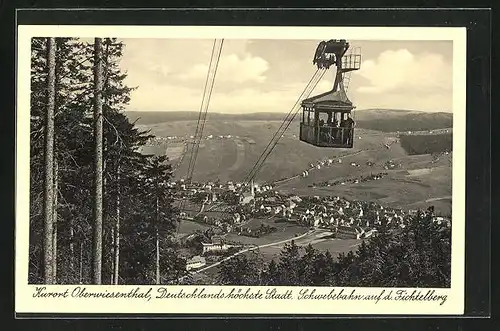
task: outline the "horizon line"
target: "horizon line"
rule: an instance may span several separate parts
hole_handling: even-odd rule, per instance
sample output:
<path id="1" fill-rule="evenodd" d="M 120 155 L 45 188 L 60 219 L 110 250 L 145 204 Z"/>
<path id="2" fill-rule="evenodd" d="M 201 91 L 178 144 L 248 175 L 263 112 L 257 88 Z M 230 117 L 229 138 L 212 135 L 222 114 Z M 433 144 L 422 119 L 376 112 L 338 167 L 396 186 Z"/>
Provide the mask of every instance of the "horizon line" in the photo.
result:
<path id="1" fill-rule="evenodd" d="M 391 111 L 419 112 L 424 113 L 446 113 L 453 114 L 453 111 L 447 110 L 419 110 L 415 109 L 393 108 L 363 108 L 354 110 L 351 112 L 376 110 Z M 269 111 L 247 112 L 240 112 L 236 113 L 215 111 L 211 111 L 207 113 L 210 114 L 235 115 L 244 115 L 267 114 L 285 114 L 289 112 L 283 111 Z M 199 113 L 199 110 L 135 110 L 124 110 L 124 112 L 133 112 L 146 113 L 150 112 L 159 113 Z"/>

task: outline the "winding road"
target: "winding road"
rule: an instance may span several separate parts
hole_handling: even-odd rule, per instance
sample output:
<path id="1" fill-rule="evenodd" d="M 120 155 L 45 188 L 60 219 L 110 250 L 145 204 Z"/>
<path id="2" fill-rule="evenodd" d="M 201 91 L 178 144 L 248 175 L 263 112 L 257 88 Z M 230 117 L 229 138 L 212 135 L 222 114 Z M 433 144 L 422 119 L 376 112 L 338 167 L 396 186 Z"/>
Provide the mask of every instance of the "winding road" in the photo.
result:
<path id="1" fill-rule="evenodd" d="M 284 244 L 291 241 L 300 239 L 309 235 L 313 234 L 317 230 L 311 230 L 301 235 L 283 240 L 262 245 L 250 247 L 251 248 L 244 249 L 219 261 L 215 263 L 205 267 L 192 272 L 190 275 L 198 274 L 215 267 L 237 256 L 251 251 L 256 250 L 267 247 L 279 245 Z M 180 280 L 184 280 L 187 276 L 180 278 Z"/>
<path id="2" fill-rule="evenodd" d="M 448 196 L 438 197 L 432 198 L 425 200 L 426 203 L 429 202 L 437 201 L 441 200 L 452 199 L 452 196 L 450 195 Z"/>
<path id="3" fill-rule="evenodd" d="M 410 204 L 408 205 L 410 206 L 422 203 L 426 203 L 443 200 L 452 199 L 452 196 L 450 195 L 446 196 L 444 196 L 431 198 L 424 200 L 417 201 Z"/>

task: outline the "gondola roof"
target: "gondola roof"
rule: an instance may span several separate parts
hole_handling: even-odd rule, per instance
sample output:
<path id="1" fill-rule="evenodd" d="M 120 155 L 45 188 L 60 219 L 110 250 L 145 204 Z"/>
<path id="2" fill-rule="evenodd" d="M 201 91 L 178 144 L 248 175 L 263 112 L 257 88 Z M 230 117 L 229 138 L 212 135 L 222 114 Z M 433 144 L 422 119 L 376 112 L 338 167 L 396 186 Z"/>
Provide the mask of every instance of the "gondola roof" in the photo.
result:
<path id="1" fill-rule="evenodd" d="M 346 94 L 345 89 L 341 88 L 337 91 L 332 90 L 309 98 L 302 101 L 302 106 L 320 108 L 333 109 L 352 110 L 354 107 L 352 103 L 348 98 Z"/>

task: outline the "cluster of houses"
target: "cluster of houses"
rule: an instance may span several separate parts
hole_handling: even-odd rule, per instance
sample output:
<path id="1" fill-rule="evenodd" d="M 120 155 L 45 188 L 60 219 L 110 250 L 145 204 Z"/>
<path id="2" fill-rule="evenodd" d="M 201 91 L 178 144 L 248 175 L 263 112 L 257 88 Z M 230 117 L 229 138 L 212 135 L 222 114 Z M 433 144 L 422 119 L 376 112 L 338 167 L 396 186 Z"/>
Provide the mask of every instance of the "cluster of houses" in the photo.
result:
<path id="1" fill-rule="evenodd" d="M 248 185 L 230 183 L 222 184 L 207 183 L 196 185 L 208 196 L 203 201 L 207 203 L 214 200 L 214 191 L 221 189 L 228 190 L 230 185 L 235 186 L 235 194 L 244 197 L 239 200 L 240 210 L 231 214 L 224 218 L 210 217 L 202 214 L 198 215 L 197 220 L 214 226 L 222 233 L 234 232 L 242 235 L 261 236 L 259 228 L 254 229 L 244 226 L 247 220 L 264 218 L 282 222 L 289 222 L 311 228 L 327 229 L 335 234 L 337 238 L 356 239 L 368 238 L 377 233 L 377 229 L 382 225 L 396 229 L 404 229 L 418 210 L 404 210 L 382 206 L 374 202 L 358 201 L 352 201 L 339 197 L 302 197 L 282 194 L 269 187 L 265 189 L 254 184 Z M 203 243 L 203 255 L 209 255 L 215 252 L 225 252 L 238 245 L 219 242 Z M 202 267 L 206 261 L 201 257 L 195 257 L 188 261 L 188 270 Z M 434 217 L 434 222 L 443 226 L 451 226 L 451 220 L 444 217 Z M 268 226 L 269 230 L 261 226 L 266 231 L 272 232 L 272 226 Z M 378 178 L 380 175 L 374 175 L 372 179 Z"/>
<path id="2" fill-rule="evenodd" d="M 207 263 L 207 256 L 220 255 L 230 252 L 233 249 L 242 249 L 243 245 L 228 243 L 221 241 L 213 243 L 202 243 L 202 251 L 201 255 L 197 255 L 187 259 L 186 264 L 186 270 L 188 271 L 198 269 L 206 265 Z"/>
<path id="3" fill-rule="evenodd" d="M 319 170 L 323 167 L 327 167 L 332 165 L 335 163 L 339 163 L 339 164 L 343 163 L 341 158 L 337 159 L 338 160 L 331 159 L 320 161 L 315 165 L 311 163 L 309 166 L 311 167 L 301 173 L 301 177 L 308 177 L 309 175 L 309 171 L 316 169 Z M 356 167 L 360 167 L 360 164 L 355 162 L 351 162 L 349 166 Z M 371 167 L 375 165 L 375 163 L 370 161 L 369 161 L 365 163 L 367 164 L 366 165 Z"/>
<path id="4" fill-rule="evenodd" d="M 297 223 L 303 226 L 330 229 L 352 238 L 365 238 L 375 233 L 378 227 L 383 225 L 395 228 L 405 228 L 417 210 L 404 210 L 386 207 L 373 202 L 357 201 L 352 201 L 338 197 L 327 197 L 301 198 L 297 196 L 287 196 L 276 194 L 256 197 L 254 201 L 254 206 L 248 218 L 271 217 L 279 218 L 285 221 Z M 450 220 L 443 217 L 435 217 L 434 220 L 440 224 L 450 225 Z"/>
<path id="5" fill-rule="evenodd" d="M 398 131 L 396 132 L 398 136 L 403 134 L 412 135 L 432 134 L 441 134 L 448 133 L 452 132 L 452 129 L 450 128 L 446 129 L 436 129 L 432 130 L 416 131 L 412 131 L 400 132 Z"/>
<path id="6" fill-rule="evenodd" d="M 319 183 L 314 183 L 309 186 L 316 187 L 327 187 L 340 185 L 344 185 L 350 183 L 354 184 L 371 181 L 378 180 L 389 174 L 385 172 L 381 172 L 383 173 L 371 174 L 367 176 L 363 176 L 354 178 L 349 178 L 340 180 L 332 181 L 334 182 L 327 181 Z"/>
<path id="7" fill-rule="evenodd" d="M 151 146 L 160 146 L 165 144 L 169 142 L 179 142 L 184 139 L 182 137 L 174 136 L 169 136 L 165 137 L 159 136 L 154 136 L 148 140 L 147 144 Z"/>
<path id="8" fill-rule="evenodd" d="M 217 135 L 209 134 L 202 138 L 204 140 L 214 140 L 233 139 L 238 139 L 241 137 L 237 136 L 234 136 L 230 134 L 224 135 Z M 192 135 L 188 137 L 188 140 L 192 140 L 191 141 L 195 139 L 195 136 Z"/>
<path id="9" fill-rule="evenodd" d="M 202 267 L 206 265 L 206 258 L 202 256 L 196 255 L 198 256 L 194 256 L 186 261 L 186 270 L 188 271 L 201 268 Z"/>
<path id="10" fill-rule="evenodd" d="M 196 138 L 195 137 L 194 135 L 188 136 L 178 136 L 175 135 L 171 136 L 155 136 L 149 139 L 147 143 L 148 145 L 155 146 L 160 146 L 165 144 L 169 142 L 179 142 L 192 141 Z M 204 140 L 223 139 L 232 139 L 234 138 L 239 139 L 239 136 L 225 135 L 216 135 L 210 134 L 203 137 Z"/>
<path id="11" fill-rule="evenodd" d="M 194 220 L 211 225 L 218 229 L 222 233 L 234 232 L 242 235 L 253 234 L 254 230 L 244 226 L 248 220 L 262 218 L 273 219 L 298 224 L 305 227 L 312 227 L 332 230 L 341 238 L 366 238 L 377 232 L 377 228 L 382 224 L 390 227 L 403 228 L 407 226 L 417 211 L 412 209 L 408 211 L 386 207 L 373 202 L 353 201 L 338 197 L 303 197 L 283 194 L 276 191 L 269 185 L 260 186 L 253 183 L 248 184 L 228 182 L 223 184 L 219 183 L 190 183 L 189 187 L 182 180 L 169 184 L 178 188 L 186 196 L 200 196 L 201 208 Z M 231 193 L 235 198 L 233 207 L 237 207 L 237 212 L 227 213 L 224 218 L 218 217 L 210 217 L 204 213 L 206 205 L 220 203 L 220 197 Z M 376 180 L 381 178 L 388 173 L 381 173 L 354 180 L 363 181 Z M 205 244 L 204 251 L 212 249 L 223 250 L 229 246 L 213 244 Z M 450 220 L 443 217 L 434 217 L 436 223 L 450 226 Z"/>
<path id="12" fill-rule="evenodd" d="M 406 211 L 382 206 L 374 202 L 356 201 L 351 201 L 338 197 L 311 197 L 302 198 L 298 196 L 282 194 L 273 190 L 271 186 L 261 187 L 253 183 L 249 185 L 229 182 L 215 185 L 214 183 L 198 184 L 199 187 L 190 189 L 201 191 L 204 197 L 201 202 L 202 207 L 197 217 L 197 221 L 212 225 L 222 229 L 225 233 L 234 231 L 248 220 L 255 218 L 280 218 L 284 221 L 293 222 L 304 226 L 325 228 L 354 227 L 361 227 L 365 232 L 382 224 L 404 228 L 415 211 Z M 236 197 L 235 202 L 240 207 L 238 211 L 228 215 L 224 218 L 207 216 L 203 214 L 206 204 L 217 202 L 217 190 L 229 191 Z M 352 180 L 356 182 L 381 179 L 387 172 Z M 440 222 L 447 222 L 444 220 L 439 219 Z"/>
<path id="13" fill-rule="evenodd" d="M 390 161 L 385 162 L 384 167 L 385 170 L 391 170 L 402 166 L 401 163 L 398 163 L 392 160 L 388 160 Z"/>

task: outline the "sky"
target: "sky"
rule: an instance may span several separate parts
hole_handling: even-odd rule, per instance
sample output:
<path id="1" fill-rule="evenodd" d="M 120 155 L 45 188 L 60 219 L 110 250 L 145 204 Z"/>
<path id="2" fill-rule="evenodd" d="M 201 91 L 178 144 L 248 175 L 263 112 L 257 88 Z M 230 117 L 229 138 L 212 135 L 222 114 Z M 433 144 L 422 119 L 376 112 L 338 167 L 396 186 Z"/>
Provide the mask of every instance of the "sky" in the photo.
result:
<path id="1" fill-rule="evenodd" d="M 361 41 L 349 40 L 352 49 L 358 48 L 362 56 L 361 69 L 352 73 L 347 93 L 349 98 L 358 109 L 380 108 L 417 110 L 431 112 L 452 112 L 452 62 L 453 50 L 451 41 Z M 230 113 L 289 112 L 316 70 L 312 62 L 313 55 L 320 40 L 261 40 L 225 39 L 209 107 L 209 112 Z M 128 75 L 125 83 L 138 88 L 132 93 L 128 111 L 199 111 L 201 103 L 214 40 L 172 39 L 123 39 L 125 47 L 120 66 Z M 331 90 L 335 69 L 331 67 L 310 96 Z"/>

